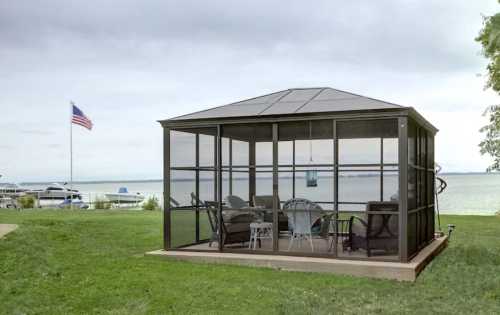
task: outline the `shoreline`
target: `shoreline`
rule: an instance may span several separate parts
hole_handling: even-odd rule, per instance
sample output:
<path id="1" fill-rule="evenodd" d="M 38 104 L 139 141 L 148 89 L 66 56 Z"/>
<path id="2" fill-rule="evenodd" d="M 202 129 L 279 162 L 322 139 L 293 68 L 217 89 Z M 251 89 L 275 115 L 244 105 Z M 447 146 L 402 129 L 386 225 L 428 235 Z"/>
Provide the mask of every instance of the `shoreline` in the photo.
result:
<path id="1" fill-rule="evenodd" d="M 73 184 L 94 184 L 117 183 L 160 183 L 164 181 L 161 179 L 139 179 L 135 180 L 99 180 L 77 181 L 73 181 Z M 481 175 L 496 176 L 500 175 L 500 172 L 446 172 L 438 174 L 441 176 L 466 176 Z M 68 181 L 54 180 L 56 181 L 33 181 L 19 182 L 19 185 L 40 185 L 56 183 L 64 183 Z M 380 175 L 378 173 L 376 174 L 344 175 L 338 175 L 341 177 L 377 177 Z M 181 178 L 177 179 L 173 179 L 173 181 L 186 181 L 193 180 L 190 178 Z M 209 181 L 213 179 L 207 178 L 200 178 L 201 181 Z M 331 178 L 334 176 L 319 176 L 319 178 Z M 233 178 L 233 180 L 245 180 L 245 178 Z M 398 176 L 395 174 L 388 174 L 384 176 Z M 290 176 L 285 176 L 279 178 L 293 178 Z M 305 178 L 305 176 L 296 176 L 296 178 Z M 260 177 L 263 179 L 268 177 Z M 268 178 L 271 179 L 272 175 Z"/>

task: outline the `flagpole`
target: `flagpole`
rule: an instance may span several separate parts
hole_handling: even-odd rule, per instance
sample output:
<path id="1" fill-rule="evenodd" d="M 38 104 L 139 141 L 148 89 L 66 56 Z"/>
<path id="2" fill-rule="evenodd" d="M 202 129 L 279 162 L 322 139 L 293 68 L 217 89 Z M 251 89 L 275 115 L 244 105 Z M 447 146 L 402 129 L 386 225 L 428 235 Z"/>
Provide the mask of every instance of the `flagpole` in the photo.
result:
<path id="1" fill-rule="evenodd" d="M 70 105 L 70 121 L 69 119 L 70 125 L 70 191 L 71 189 L 70 196 L 70 208 L 72 211 L 73 207 L 72 199 L 73 181 L 73 155 L 72 136 L 72 127 L 73 107 L 73 103 L 71 100 Z"/>

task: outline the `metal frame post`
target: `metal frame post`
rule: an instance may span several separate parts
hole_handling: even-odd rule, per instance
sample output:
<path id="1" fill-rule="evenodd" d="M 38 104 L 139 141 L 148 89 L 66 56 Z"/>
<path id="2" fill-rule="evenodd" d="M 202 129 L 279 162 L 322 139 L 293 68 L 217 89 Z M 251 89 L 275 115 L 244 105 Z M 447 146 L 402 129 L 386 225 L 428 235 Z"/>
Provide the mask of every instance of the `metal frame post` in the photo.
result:
<path id="1" fill-rule="evenodd" d="M 408 219 L 408 117 L 398 117 L 398 164 L 399 172 L 398 171 L 399 178 L 399 258 L 401 262 L 408 262 L 408 225 L 407 227 Z"/>
<path id="2" fill-rule="evenodd" d="M 273 210 L 273 251 L 279 251 L 279 219 L 278 212 L 279 206 L 278 202 L 279 190 L 278 164 L 278 153 L 279 155 L 278 146 L 278 124 L 273 122 L 272 127 L 273 151 Z"/>
<path id="3" fill-rule="evenodd" d="M 426 209 L 424 210 L 425 216 L 425 237 L 426 243 L 432 239 L 429 232 L 429 204 L 430 206 L 428 195 L 428 154 L 427 150 L 428 148 L 427 144 L 428 134 L 427 130 L 424 130 L 423 146 L 422 144 L 422 146 L 424 151 L 423 162 L 424 172 L 423 176 L 424 186 L 423 190 L 424 194 L 425 205 Z"/>
<path id="4" fill-rule="evenodd" d="M 431 178 L 430 182 L 431 186 L 430 189 L 432 208 L 432 230 L 433 238 L 436 229 L 435 225 L 436 217 L 435 219 L 437 203 L 436 197 L 434 193 L 435 189 L 435 171 L 434 173 L 435 167 L 435 134 L 431 134 L 431 143 L 429 147 L 430 152 L 431 156 L 430 162 L 431 162 L 430 168 L 432 168 L 431 175 L 430 173 Z M 438 223 L 440 223 L 440 220 L 438 220 Z M 439 231 L 440 229 L 440 224 L 439 226 Z"/>
<path id="5" fill-rule="evenodd" d="M 294 198 L 295 200 L 296 194 L 296 165 L 295 167 L 296 161 L 296 155 L 295 157 L 296 151 L 296 145 L 295 138 L 292 142 L 292 149 L 293 153 L 292 162 L 292 198 Z"/>
<path id="6" fill-rule="evenodd" d="M 229 139 L 229 155 L 228 153 L 229 162 L 228 160 L 229 166 L 229 192 L 228 190 L 229 195 L 232 195 L 233 193 L 233 171 L 232 167 L 233 161 L 233 156 L 232 143 L 233 141 L 230 137 Z"/>
<path id="7" fill-rule="evenodd" d="M 333 119 L 333 139 L 334 143 L 333 148 L 334 152 L 333 153 L 334 162 L 333 160 L 334 182 L 334 249 L 333 253 L 334 257 L 338 257 L 338 239 L 337 235 L 338 231 L 338 211 L 339 213 L 338 204 L 338 190 L 339 176 L 338 172 L 339 146 L 337 130 L 337 121 Z"/>
<path id="8" fill-rule="evenodd" d="M 416 208 L 418 209 L 422 206 L 421 199 L 421 172 L 420 168 L 421 164 L 420 157 L 421 159 L 421 140 L 420 135 L 421 127 L 417 124 L 415 124 L 416 129 L 415 140 L 415 153 L 416 151 L 415 163 L 416 167 L 414 171 L 416 172 L 415 184 L 416 194 Z M 415 230 L 416 241 L 417 247 L 416 245 L 417 251 L 419 250 L 422 242 L 421 237 L 421 225 L 422 211 L 420 210 L 414 213 L 416 217 L 414 230 Z"/>
<path id="9" fill-rule="evenodd" d="M 384 139 L 382 136 L 380 139 L 380 200 L 381 202 L 384 201 Z"/>
<path id="10" fill-rule="evenodd" d="M 214 190 L 213 201 L 217 201 L 218 196 L 217 191 L 217 185 L 218 180 L 217 169 L 217 165 L 218 153 L 217 155 L 218 149 L 218 137 L 216 134 L 214 137 L 214 141 L 213 146 L 214 144 L 213 151 L 213 174 L 214 186 Z M 216 127 L 217 131 L 218 133 L 218 127 Z"/>
<path id="11" fill-rule="evenodd" d="M 255 139 L 251 139 L 249 143 L 249 203 L 252 207 L 253 205 L 253 197 L 255 196 L 256 192 L 256 144 Z"/>
<path id="12" fill-rule="evenodd" d="M 428 169 L 430 180 L 429 179 L 430 184 L 429 191 L 429 197 L 432 213 L 431 217 L 431 221 L 432 239 L 436 231 L 436 227 L 435 226 L 436 222 L 435 218 L 436 214 L 436 206 L 435 193 L 434 195 L 435 189 L 435 175 L 434 171 L 435 167 L 434 156 L 434 139 L 435 135 L 431 132 L 427 141 L 427 147 L 428 145 L 427 151 L 429 155 L 428 160 L 429 158 L 430 165 L 428 165 Z"/>
<path id="13" fill-rule="evenodd" d="M 199 199 L 199 192 L 200 184 L 199 186 L 200 178 L 200 173 L 199 152 L 199 133 L 196 133 L 195 145 L 196 145 L 195 151 L 196 155 L 196 160 L 195 183 L 195 193 L 196 197 L 195 204 L 195 222 L 196 228 L 195 233 L 195 237 L 197 244 L 200 240 L 200 217 L 199 206 L 200 208 Z"/>
<path id="14" fill-rule="evenodd" d="M 164 194 L 163 198 L 164 202 L 163 225 L 163 233 L 164 249 L 167 250 L 171 248 L 171 219 L 170 196 L 170 190 L 171 178 L 170 165 L 171 161 L 170 152 L 170 128 L 165 127 L 163 136 L 164 138 L 164 162 L 163 166 L 164 172 L 164 180 L 163 185 Z"/>
<path id="15" fill-rule="evenodd" d="M 217 194 L 218 210 L 217 208 L 218 216 L 217 214 L 218 223 L 217 225 L 219 230 L 218 233 L 218 247 L 219 251 L 223 251 L 223 237 L 222 232 L 223 234 L 222 223 L 223 225 L 222 216 L 222 208 L 223 204 L 222 195 L 222 186 L 223 188 L 222 181 L 222 146 L 221 125 L 217 125 L 217 133 L 216 148 L 217 146 L 216 155 L 217 157 L 216 162 L 217 168 L 216 166 L 217 180 Z"/>

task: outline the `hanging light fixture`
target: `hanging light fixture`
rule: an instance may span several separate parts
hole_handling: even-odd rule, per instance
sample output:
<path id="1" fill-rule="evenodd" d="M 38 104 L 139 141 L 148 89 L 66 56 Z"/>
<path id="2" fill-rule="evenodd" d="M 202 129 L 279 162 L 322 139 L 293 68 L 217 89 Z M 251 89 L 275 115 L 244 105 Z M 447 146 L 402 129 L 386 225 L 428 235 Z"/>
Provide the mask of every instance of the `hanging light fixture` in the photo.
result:
<path id="1" fill-rule="evenodd" d="M 306 186 L 309 187 L 317 187 L 318 175 L 318 173 L 316 169 L 312 169 L 313 162 L 312 141 L 312 121 L 309 121 L 309 161 L 310 167 L 306 171 Z"/>

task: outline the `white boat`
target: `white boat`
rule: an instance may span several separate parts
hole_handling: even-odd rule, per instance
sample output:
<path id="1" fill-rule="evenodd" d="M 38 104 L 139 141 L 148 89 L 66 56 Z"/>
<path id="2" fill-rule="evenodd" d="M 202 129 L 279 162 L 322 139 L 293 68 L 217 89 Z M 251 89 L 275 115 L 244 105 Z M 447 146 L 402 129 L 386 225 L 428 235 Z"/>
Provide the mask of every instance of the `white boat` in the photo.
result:
<path id="1" fill-rule="evenodd" d="M 17 206 L 15 200 L 11 197 L 0 197 L 0 208 L 16 208 Z"/>
<path id="2" fill-rule="evenodd" d="M 109 193 L 105 194 L 106 197 L 110 202 L 115 203 L 121 204 L 122 203 L 139 203 L 143 201 L 144 200 L 144 196 L 139 193 L 129 193 L 127 188 L 125 187 L 120 187 L 117 193 Z"/>
<path id="3" fill-rule="evenodd" d="M 20 196 L 25 194 L 28 190 L 28 189 L 23 188 L 16 184 L 12 183 L 0 183 L 0 197 L 9 197 L 16 198 Z"/>
<path id="4" fill-rule="evenodd" d="M 72 190 L 65 187 L 57 183 L 53 183 L 47 187 L 43 190 L 31 190 L 27 192 L 35 197 L 40 200 L 50 200 L 59 201 L 69 199 L 76 199 L 81 200 L 81 194 L 76 190 Z"/>

